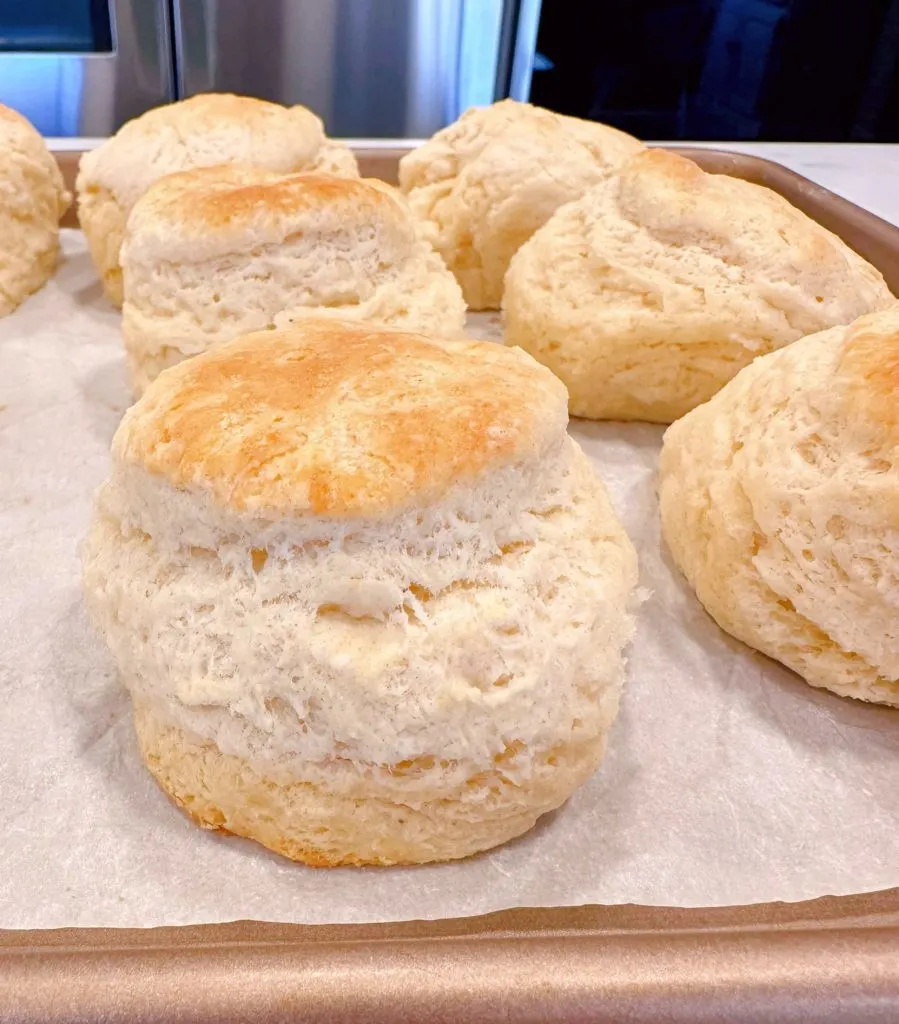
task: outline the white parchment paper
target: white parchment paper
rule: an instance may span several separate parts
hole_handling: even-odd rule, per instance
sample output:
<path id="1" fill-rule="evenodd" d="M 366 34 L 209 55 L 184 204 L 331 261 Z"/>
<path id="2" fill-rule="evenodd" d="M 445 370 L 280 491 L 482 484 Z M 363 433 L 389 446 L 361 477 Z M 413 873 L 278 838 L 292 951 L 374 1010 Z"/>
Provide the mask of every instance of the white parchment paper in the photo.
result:
<path id="1" fill-rule="evenodd" d="M 128 399 L 117 314 L 105 303 L 79 234 L 65 236 L 66 260 L 55 279 L 0 325 L 0 884 L 0 928 L 164 925 L 251 919 L 300 922 L 353 922 L 469 915 L 515 906 L 631 902 L 674 905 L 732 904 L 855 892 L 899 885 L 899 711 L 867 706 L 813 690 L 791 674 L 726 637 L 702 611 L 660 548 L 655 492 L 655 466 L 662 430 L 653 426 L 575 423 L 571 431 L 591 455 L 640 554 L 642 583 L 654 593 L 640 612 L 622 709 L 602 769 L 565 806 L 520 840 L 465 863 L 412 869 L 314 870 L 295 865 L 243 840 L 202 831 L 180 814 L 159 791 L 139 762 L 129 717 L 129 704 L 82 609 L 77 548 L 89 517 L 92 493 L 106 473 L 109 441 Z"/>

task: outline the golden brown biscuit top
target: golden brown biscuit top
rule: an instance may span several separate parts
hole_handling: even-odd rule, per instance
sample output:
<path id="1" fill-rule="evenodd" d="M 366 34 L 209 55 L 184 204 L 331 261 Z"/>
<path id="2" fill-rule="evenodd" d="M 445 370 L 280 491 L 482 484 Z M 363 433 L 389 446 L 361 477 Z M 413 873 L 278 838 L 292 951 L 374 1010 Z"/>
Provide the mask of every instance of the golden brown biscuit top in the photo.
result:
<path id="1" fill-rule="evenodd" d="M 115 457 L 126 464 L 137 465 L 177 486 L 208 492 L 216 503 L 234 510 L 345 517 L 386 515 L 439 500 L 454 483 L 474 480 L 487 470 L 523 459 L 537 459 L 563 436 L 567 422 L 567 392 L 554 375 L 520 351 L 474 340 L 435 344 L 423 337 L 356 322 L 309 318 L 287 330 L 258 332 L 220 346 L 161 374 L 125 417 L 112 444 Z"/>
<path id="2" fill-rule="evenodd" d="M 116 135 L 134 136 L 140 134 L 153 135 L 161 126 L 173 125 L 186 134 L 194 132 L 203 133 L 218 129 L 227 130 L 233 126 L 252 131 L 283 126 L 286 113 L 295 111 L 308 116 L 310 126 L 319 125 L 320 121 L 312 112 L 303 106 L 290 107 L 253 97 L 227 93 L 201 93 L 177 102 L 165 104 L 151 109 L 127 122 Z"/>
<path id="3" fill-rule="evenodd" d="M 0 104 L 0 121 L 20 126 L 26 127 L 35 133 L 36 131 L 28 119 L 15 110 L 3 104 Z"/>
<path id="4" fill-rule="evenodd" d="M 193 169 L 168 175 L 151 186 L 135 208 L 140 219 L 157 218 L 182 231 L 198 225 L 204 229 L 216 230 L 256 216 L 262 208 L 274 215 L 289 215 L 336 204 L 342 204 L 342 212 L 401 218 L 408 216 L 400 202 L 385 190 L 364 180 L 317 173 L 280 174 L 255 167 L 233 164 L 226 164 Z"/>
<path id="5" fill-rule="evenodd" d="M 47 148 L 42 136 L 28 119 L 10 107 L 0 104 L 0 137 L 4 150 L 8 147 L 23 152 L 31 154 L 40 153 L 55 163 Z"/>
<path id="6" fill-rule="evenodd" d="M 137 202 L 128 219 L 127 240 L 131 257 L 140 261 L 198 262 L 237 252 L 248 252 L 267 244 L 277 244 L 296 234 L 343 236 L 349 231 L 377 227 L 380 243 L 398 246 L 405 255 L 416 239 L 414 221 L 403 200 L 386 189 L 361 179 L 309 173 L 283 175 L 252 166 L 224 164 L 174 173 L 157 180 Z M 394 259 L 393 249 L 384 258 Z"/>
<path id="7" fill-rule="evenodd" d="M 154 181 L 165 175 L 194 167 L 236 162 L 285 173 L 314 168 L 328 144 L 320 118 L 300 105 L 288 107 L 249 97 L 226 94 L 203 94 L 153 109 L 126 123 L 97 149 L 84 153 L 79 166 L 79 190 L 104 187 L 129 209 Z"/>
<path id="8" fill-rule="evenodd" d="M 887 446 L 894 449 L 899 442 L 899 304 L 889 309 L 862 317 L 846 328 L 838 362 L 838 370 L 846 380 L 846 401 L 850 415 L 864 420 L 875 427 L 882 435 Z"/>

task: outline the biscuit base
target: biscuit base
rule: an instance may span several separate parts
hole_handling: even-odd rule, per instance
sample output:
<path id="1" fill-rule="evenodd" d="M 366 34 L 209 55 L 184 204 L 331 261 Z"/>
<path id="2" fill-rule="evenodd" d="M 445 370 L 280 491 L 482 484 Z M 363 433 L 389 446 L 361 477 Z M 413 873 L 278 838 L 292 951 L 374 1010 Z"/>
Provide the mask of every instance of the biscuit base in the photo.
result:
<path id="1" fill-rule="evenodd" d="M 7 269 L 7 273 L 0 292 L 0 318 L 9 315 L 22 305 L 29 297 L 41 290 L 54 274 L 59 261 L 59 247 L 58 238 L 43 251 L 33 257 L 27 264 L 17 264 Z M 13 272 L 11 281 L 9 272 L 10 268 Z"/>
<path id="2" fill-rule="evenodd" d="M 148 705 L 135 702 L 135 727 L 144 762 L 167 795 L 202 827 L 249 838 L 286 857 L 313 867 L 410 865 L 465 858 L 515 838 L 530 829 L 541 815 L 556 808 L 594 771 L 604 753 L 605 735 L 555 748 L 535 756 L 519 745 L 511 754 L 499 755 L 487 769 L 449 785 L 440 785 L 445 772 L 433 758 L 422 758 L 423 768 L 411 765 L 419 784 L 424 772 L 435 777 L 425 792 L 403 783 L 408 761 L 396 766 L 357 765 L 352 784 L 333 789 L 321 781 L 321 768 L 315 782 L 279 777 L 241 757 L 222 753 L 215 744 L 170 723 Z M 513 782 L 509 775 L 510 757 L 529 761 L 529 778 Z"/>

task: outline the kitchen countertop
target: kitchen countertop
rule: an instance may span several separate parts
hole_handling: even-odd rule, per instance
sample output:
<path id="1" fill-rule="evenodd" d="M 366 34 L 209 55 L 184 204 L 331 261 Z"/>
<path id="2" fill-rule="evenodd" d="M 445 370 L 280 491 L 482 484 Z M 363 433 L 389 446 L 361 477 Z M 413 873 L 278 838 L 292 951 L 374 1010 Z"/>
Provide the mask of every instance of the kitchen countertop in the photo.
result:
<path id="1" fill-rule="evenodd" d="M 707 148 L 726 149 L 756 155 L 783 164 L 821 185 L 899 226 L 899 144 L 845 143 L 684 143 L 682 145 L 695 145 Z"/>
<path id="2" fill-rule="evenodd" d="M 849 143 L 740 143 L 720 142 L 692 143 L 685 140 L 677 144 L 732 150 L 756 155 L 781 163 L 829 189 L 868 209 L 899 226 L 899 144 Z M 96 146 L 101 139 L 47 139 L 50 149 L 58 151 L 82 150 Z M 355 147 L 371 149 L 394 149 L 401 145 L 417 145 L 419 140 L 380 140 L 355 139 L 346 141 Z"/>

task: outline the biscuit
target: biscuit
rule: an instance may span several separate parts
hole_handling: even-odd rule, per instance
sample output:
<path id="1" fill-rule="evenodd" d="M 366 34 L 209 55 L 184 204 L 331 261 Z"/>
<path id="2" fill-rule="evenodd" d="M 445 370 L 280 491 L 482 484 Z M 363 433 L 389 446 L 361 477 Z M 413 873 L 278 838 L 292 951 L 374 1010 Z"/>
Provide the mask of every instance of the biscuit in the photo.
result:
<path id="1" fill-rule="evenodd" d="M 659 467 L 662 531 L 675 562 L 707 610 L 725 631 L 793 669 L 811 684 L 845 696 L 899 706 L 899 635 L 896 628 L 899 587 L 899 421 L 895 399 L 899 370 L 899 310 L 893 309 L 814 335 L 752 362 L 711 400 L 667 429 Z"/>
<path id="2" fill-rule="evenodd" d="M 303 106 L 286 107 L 250 97 L 227 94 L 202 94 L 154 109 L 126 123 L 114 136 L 82 157 L 76 184 L 79 220 L 108 298 L 119 308 L 123 298 L 119 253 L 127 219 L 134 204 L 152 183 L 167 174 L 196 167 L 235 162 L 256 166 L 279 173 L 314 171 L 358 177 L 357 161 L 347 147 L 326 137 L 320 119 Z"/>
<path id="3" fill-rule="evenodd" d="M 632 158 L 617 175 L 562 209 L 518 251 L 509 268 L 503 305 L 506 343 L 520 346 L 555 372 L 570 389 L 572 415 L 593 419 L 642 420 L 669 423 L 707 400 L 752 359 L 810 334 L 884 308 L 895 302 L 880 273 L 831 233 L 769 189 L 729 176 L 707 174 L 692 162 L 662 150 L 648 150 Z"/>
<path id="4" fill-rule="evenodd" d="M 458 279 L 470 309 L 499 309 L 504 276 L 513 253 L 560 207 L 603 180 L 632 154 L 643 149 L 639 140 L 608 126 L 564 116 L 514 100 L 505 100 L 485 108 L 473 108 L 400 161 L 399 183 L 425 227 L 426 235 Z"/>
<path id="5" fill-rule="evenodd" d="M 381 183 L 324 175 L 282 176 L 256 168 L 223 164 L 170 175 L 153 184 L 132 208 L 121 253 L 125 287 L 123 331 L 134 389 L 138 395 L 163 368 L 239 335 L 287 323 L 307 314 L 357 318 L 429 334 L 436 338 L 462 335 L 466 310 L 459 286 L 429 244 L 418 237 L 416 223 L 401 197 Z"/>
<path id="6" fill-rule="evenodd" d="M 439 346 L 420 336 L 354 322 L 312 317 L 290 327 L 230 341 L 162 373 L 125 416 L 114 438 L 112 474 L 101 490 L 83 554 L 87 602 L 134 702 L 136 729 L 146 764 L 165 791 L 203 825 L 247 836 L 294 859 L 317 865 L 418 863 L 465 857 L 517 836 L 566 799 L 596 768 L 617 709 L 623 674 L 622 650 L 633 629 L 628 605 L 636 580 L 636 557 L 586 456 L 567 434 L 566 390 L 526 354 L 489 343 L 454 340 Z"/>
<path id="7" fill-rule="evenodd" d="M 10 314 L 30 295 L 42 287 L 54 272 L 59 257 L 59 222 L 70 202 L 58 165 L 39 134 L 29 121 L 13 110 L 0 104 L 0 317 Z"/>

